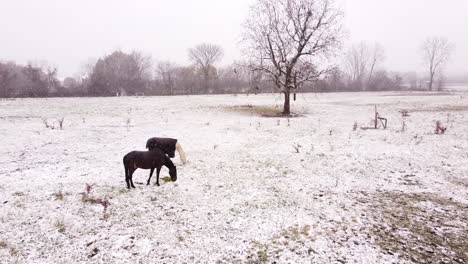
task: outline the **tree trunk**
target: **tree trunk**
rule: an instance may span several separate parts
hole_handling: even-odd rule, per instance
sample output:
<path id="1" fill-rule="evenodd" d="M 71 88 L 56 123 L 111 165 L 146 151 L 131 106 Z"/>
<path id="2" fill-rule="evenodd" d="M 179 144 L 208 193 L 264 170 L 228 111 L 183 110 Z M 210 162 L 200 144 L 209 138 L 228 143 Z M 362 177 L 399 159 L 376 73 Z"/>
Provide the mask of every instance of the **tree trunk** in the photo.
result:
<path id="1" fill-rule="evenodd" d="M 209 68 L 208 70 L 204 72 L 204 80 L 205 90 L 205 94 L 208 94 L 209 92 Z"/>
<path id="2" fill-rule="evenodd" d="M 434 74 L 431 73 L 430 77 L 429 86 L 429 91 L 432 91 L 433 85 Z"/>
<path id="3" fill-rule="evenodd" d="M 284 92 L 285 97 L 284 106 L 283 115 L 290 115 L 290 91 L 288 88 L 286 92 Z"/>

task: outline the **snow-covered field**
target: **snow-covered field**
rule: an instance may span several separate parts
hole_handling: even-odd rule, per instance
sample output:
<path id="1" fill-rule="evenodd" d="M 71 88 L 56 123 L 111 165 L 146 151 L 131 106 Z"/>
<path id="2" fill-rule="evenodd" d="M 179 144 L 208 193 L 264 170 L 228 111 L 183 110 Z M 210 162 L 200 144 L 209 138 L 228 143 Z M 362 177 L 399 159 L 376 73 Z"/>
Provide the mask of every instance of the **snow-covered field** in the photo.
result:
<path id="1" fill-rule="evenodd" d="M 468 94 L 341 93 L 299 95 L 292 110 L 303 115 L 292 119 L 263 117 L 256 112 L 275 110 L 282 103 L 280 95 L 268 95 L 92 98 L 0 100 L 0 263 L 325 263 L 468 263 Z M 178 168 L 178 181 L 145 186 L 149 171 L 138 170 L 134 176 L 137 189 L 126 191 L 122 158 L 130 150 L 143 150 L 147 139 L 154 136 L 177 137 L 187 153 L 189 163 L 182 165 L 177 155 L 174 160 Z M 370 125 L 376 103 L 381 116 L 388 118 L 388 129 L 360 129 Z M 437 136 L 434 132 L 436 120 L 448 127 L 446 134 Z M 63 130 L 46 128 L 43 119 L 56 126 L 64 116 Z M 410 110 L 403 131 L 401 110 Z M 110 201 L 107 210 L 93 199 Z M 163 168 L 162 177 L 168 176 L 168 170 Z M 86 197 L 86 184 L 92 185 Z"/>

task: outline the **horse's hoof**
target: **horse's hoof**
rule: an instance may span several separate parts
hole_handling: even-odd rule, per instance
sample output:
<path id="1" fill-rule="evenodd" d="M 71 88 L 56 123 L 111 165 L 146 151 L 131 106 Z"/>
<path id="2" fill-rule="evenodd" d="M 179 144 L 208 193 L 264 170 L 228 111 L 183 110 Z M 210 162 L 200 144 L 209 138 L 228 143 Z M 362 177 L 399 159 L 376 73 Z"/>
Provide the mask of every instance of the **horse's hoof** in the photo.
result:
<path id="1" fill-rule="evenodd" d="M 160 184 L 158 183 L 155 185 L 160 186 Z"/>

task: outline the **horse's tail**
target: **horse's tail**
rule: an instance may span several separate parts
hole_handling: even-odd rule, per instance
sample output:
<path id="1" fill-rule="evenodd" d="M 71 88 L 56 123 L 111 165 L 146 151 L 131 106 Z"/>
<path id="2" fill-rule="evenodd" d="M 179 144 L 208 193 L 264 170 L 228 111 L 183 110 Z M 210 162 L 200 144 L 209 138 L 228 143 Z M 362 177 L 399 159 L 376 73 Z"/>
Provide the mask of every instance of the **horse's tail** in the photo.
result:
<path id="1" fill-rule="evenodd" d="M 186 155 L 182 147 L 179 143 L 176 143 L 176 149 L 179 154 L 180 158 L 184 164 L 185 164 L 187 160 Z"/>

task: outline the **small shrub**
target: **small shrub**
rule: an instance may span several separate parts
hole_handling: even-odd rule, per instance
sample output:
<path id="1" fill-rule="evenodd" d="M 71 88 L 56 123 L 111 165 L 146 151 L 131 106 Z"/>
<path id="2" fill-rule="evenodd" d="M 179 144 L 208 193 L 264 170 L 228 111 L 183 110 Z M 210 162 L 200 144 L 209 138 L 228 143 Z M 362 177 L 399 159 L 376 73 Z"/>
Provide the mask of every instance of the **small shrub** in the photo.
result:
<path id="1" fill-rule="evenodd" d="M 85 190 L 87 195 L 88 193 L 88 196 L 91 192 L 93 187 L 91 186 L 93 185 L 86 184 Z"/>
<path id="2" fill-rule="evenodd" d="M 14 257 L 18 256 L 19 255 L 19 251 L 16 249 L 12 247 L 11 249 L 10 247 L 10 255 Z"/>
<path id="3" fill-rule="evenodd" d="M 63 233 L 65 232 L 66 228 L 64 222 L 61 220 L 57 220 L 54 225 L 57 228 L 58 232 Z"/>
<path id="4" fill-rule="evenodd" d="M 63 125 L 65 118 L 66 117 L 62 117 L 62 118 L 58 120 L 59 124 L 60 131 L 61 130 L 63 130 Z"/>
<path id="5" fill-rule="evenodd" d="M 0 240 L 0 249 L 6 248 L 8 246 L 6 242 L 2 240 Z"/>
<path id="6" fill-rule="evenodd" d="M 296 152 L 296 153 L 300 153 L 300 149 L 302 146 L 300 144 L 296 143 L 297 144 L 293 144 L 293 147 Z"/>
<path id="7" fill-rule="evenodd" d="M 61 190 L 57 192 L 52 194 L 55 198 L 55 200 L 64 200 L 64 195 L 62 191 Z"/>
<path id="8" fill-rule="evenodd" d="M 51 123 L 53 124 L 49 124 L 49 122 L 47 118 L 42 118 L 42 120 L 46 128 L 54 130 L 55 128 L 55 126 L 53 122 Z"/>
<path id="9" fill-rule="evenodd" d="M 131 118 L 129 116 L 126 121 L 126 125 L 127 131 L 129 130 L 131 122 Z"/>
<path id="10" fill-rule="evenodd" d="M 81 199 L 83 203 L 98 204 L 102 205 L 103 207 L 103 219 L 107 219 L 111 216 L 108 214 L 107 213 L 107 209 L 110 205 L 110 203 L 106 196 L 104 199 L 100 198 L 96 198 L 91 196 L 92 189 L 92 185 L 86 184 L 85 190 L 86 191 L 82 193 L 82 199 Z"/>
<path id="11" fill-rule="evenodd" d="M 406 121 L 404 117 L 402 119 L 402 126 L 400 132 L 402 132 L 402 133 L 406 131 Z"/>
<path id="12" fill-rule="evenodd" d="M 436 121 L 436 125 L 435 134 L 444 134 L 447 128 L 448 127 L 443 127 L 441 121 L 437 120 L 439 121 Z"/>

